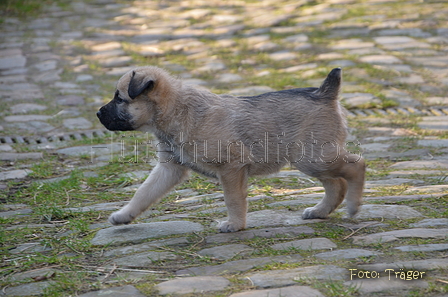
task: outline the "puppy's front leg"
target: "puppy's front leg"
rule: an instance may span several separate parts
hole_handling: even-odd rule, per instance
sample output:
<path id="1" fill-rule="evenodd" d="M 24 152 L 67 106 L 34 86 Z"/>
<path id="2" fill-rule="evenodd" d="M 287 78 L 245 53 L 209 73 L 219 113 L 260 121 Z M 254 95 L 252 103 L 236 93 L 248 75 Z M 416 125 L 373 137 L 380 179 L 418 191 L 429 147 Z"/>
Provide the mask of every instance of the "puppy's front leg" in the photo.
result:
<path id="1" fill-rule="evenodd" d="M 223 187 L 225 204 L 228 210 L 228 214 L 229 220 L 221 222 L 218 227 L 220 232 L 234 232 L 246 228 L 247 203 L 246 199 L 247 195 L 247 182 L 248 176 L 246 168 L 243 168 L 236 172 L 227 172 L 219 177 Z"/>
<path id="2" fill-rule="evenodd" d="M 129 223 L 153 204 L 158 202 L 162 198 L 177 184 L 181 182 L 187 174 L 188 169 L 182 166 L 170 163 L 158 163 L 143 184 L 140 186 L 131 200 L 127 205 L 120 210 L 111 214 L 108 221 L 114 225 L 125 224 Z"/>

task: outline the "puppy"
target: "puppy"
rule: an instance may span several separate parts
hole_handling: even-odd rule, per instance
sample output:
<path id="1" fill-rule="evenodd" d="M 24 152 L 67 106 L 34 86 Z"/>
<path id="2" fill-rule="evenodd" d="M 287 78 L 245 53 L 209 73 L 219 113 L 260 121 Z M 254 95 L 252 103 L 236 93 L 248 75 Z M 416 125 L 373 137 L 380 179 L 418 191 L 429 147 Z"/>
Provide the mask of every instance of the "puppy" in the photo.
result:
<path id="1" fill-rule="evenodd" d="M 220 232 L 234 232 L 245 228 L 247 209 L 247 177 L 275 173 L 288 163 L 304 173 L 320 180 L 325 188 L 325 196 L 316 206 L 305 209 L 303 219 L 326 218 L 346 198 L 348 214 L 354 217 L 361 204 L 365 172 L 365 163 L 361 156 L 347 151 L 345 144 L 347 129 L 343 109 L 338 101 L 341 79 L 341 68 L 333 69 L 319 88 L 302 88 L 272 92 L 250 97 L 236 97 L 229 95 L 216 95 L 206 90 L 186 85 L 158 67 L 139 67 L 123 75 L 118 82 L 114 98 L 97 112 L 98 119 L 108 130 L 152 132 L 159 140 L 157 147 L 159 162 L 128 204 L 110 216 L 109 220 L 113 225 L 128 224 L 151 205 L 157 202 L 187 176 L 190 170 L 219 179 L 223 187 L 225 203 L 228 209 L 228 219 L 218 226 Z"/>

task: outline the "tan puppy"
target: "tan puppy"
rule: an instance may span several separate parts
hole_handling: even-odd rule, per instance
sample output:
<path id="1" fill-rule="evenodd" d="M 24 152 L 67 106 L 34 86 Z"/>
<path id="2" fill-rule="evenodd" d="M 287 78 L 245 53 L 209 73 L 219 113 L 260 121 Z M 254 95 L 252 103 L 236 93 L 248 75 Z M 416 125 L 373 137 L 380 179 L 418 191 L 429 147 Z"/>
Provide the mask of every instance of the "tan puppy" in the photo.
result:
<path id="1" fill-rule="evenodd" d="M 220 232 L 233 232 L 245 228 L 247 208 L 247 181 L 249 176 L 275 173 L 288 163 L 306 174 L 319 179 L 325 188 L 325 196 L 321 202 L 303 212 L 302 219 L 325 218 L 346 198 L 349 216 L 356 215 L 361 203 L 365 171 L 365 164 L 361 156 L 349 153 L 345 148 L 346 124 L 342 108 L 337 100 L 341 82 L 341 69 L 333 69 L 320 88 L 303 88 L 273 92 L 251 97 L 236 97 L 228 95 L 217 95 L 205 90 L 186 85 L 163 70 L 155 67 L 140 67 L 125 74 L 118 82 L 114 99 L 100 109 L 96 115 L 107 129 L 124 131 L 135 130 L 153 132 L 160 142 L 157 146 L 159 162 L 128 204 L 119 211 L 112 214 L 108 220 L 115 225 L 129 223 L 150 206 L 158 201 L 186 177 L 190 170 L 219 179 L 223 187 L 229 219 L 219 225 Z"/>

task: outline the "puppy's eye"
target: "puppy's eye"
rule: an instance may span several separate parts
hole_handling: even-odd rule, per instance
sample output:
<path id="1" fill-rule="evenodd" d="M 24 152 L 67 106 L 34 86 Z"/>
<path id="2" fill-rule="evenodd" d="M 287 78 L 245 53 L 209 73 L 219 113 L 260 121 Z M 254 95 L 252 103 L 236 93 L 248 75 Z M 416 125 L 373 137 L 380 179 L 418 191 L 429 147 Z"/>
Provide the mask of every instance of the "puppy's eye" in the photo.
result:
<path id="1" fill-rule="evenodd" d="M 117 104 L 120 104 L 125 103 L 125 100 L 119 97 L 116 97 L 115 99 Z"/>
<path id="2" fill-rule="evenodd" d="M 114 100 L 116 104 L 119 104 L 126 103 L 126 100 L 122 99 L 119 95 L 119 91 L 117 90 L 114 95 Z"/>

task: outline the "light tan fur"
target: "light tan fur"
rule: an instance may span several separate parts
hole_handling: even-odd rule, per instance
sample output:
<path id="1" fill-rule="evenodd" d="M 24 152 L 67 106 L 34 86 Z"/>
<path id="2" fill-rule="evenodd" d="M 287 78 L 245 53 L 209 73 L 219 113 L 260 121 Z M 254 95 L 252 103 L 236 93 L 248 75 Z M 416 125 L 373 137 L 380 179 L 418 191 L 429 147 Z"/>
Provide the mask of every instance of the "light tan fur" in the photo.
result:
<path id="1" fill-rule="evenodd" d="M 109 130 L 136 130 L 154 133 L 160 142 L 158 155 L 160 161 L 129 203 L 121 210 L 112 214 L 108 220 L 113 224 L 127 224 L 153 204 L 157 202 L 188 175 L 191 170 L 219 179 L 223 187 L 229 219 L 219 225 L 220 232 L 233 232 L 245 228 L 247 208 L 247 181 L 249 176 L 274 173 L 289 163 L 308 175 L 318 178 L 325 188 L 325 196 L 319 204 L 302 212 L 303 219 L 326 218 L 346 197 L 349 216 L 355 215 L 361 204 L 365 170 L 365 164 L 361 156 L 346 151 L 346 124 L 343 111 L 337 99 L 341 81 L 341 69 L 333 70 L 320 88 L 308 88 L 268 93 L 252 97 L 236 97 L 228 95 L 217 95 L 205 90 L 186 85 L 163 70 L 155 67 L 140 67 L 124 75 L 117 83 L 117 92 L 115 98 L 98 112 L 99 119 Z"/>

